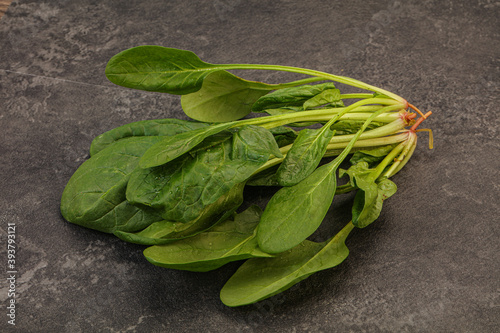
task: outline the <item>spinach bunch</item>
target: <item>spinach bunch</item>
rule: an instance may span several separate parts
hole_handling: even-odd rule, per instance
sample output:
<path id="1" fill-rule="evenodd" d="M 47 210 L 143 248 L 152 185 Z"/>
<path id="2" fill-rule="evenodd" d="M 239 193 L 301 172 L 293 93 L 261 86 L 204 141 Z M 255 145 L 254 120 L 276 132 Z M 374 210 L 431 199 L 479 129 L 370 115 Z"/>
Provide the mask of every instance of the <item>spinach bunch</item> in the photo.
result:
<path id="1" fill-rule="evenodd" d="M 123 51 L 112 58 L 107 65 L 106 74 L 110 81 L 129 88 L 182 95 L 181 102 L 184 111 L 193 121 L 173 119 L 145 120 L 124 125 L 97 136 L 90 146 L 90 158 L 81 165 L 68 182 L 61 199 L 61 213 L 67 221 L 114 235 L 125 241 L 149 246 L 143 251 L 147 261 L 162 267 L 201 272 L 216 269 L 232 261 L 246 260 L 221 290 L 221 299 L 228 307 L 250 304 L 284 291 L 314 273 L 340 264 L 349 255 L 345 241 L 353 228 L 365 228 L 379 217 L 384 201 L 396 192 L 396 185 L 390 180 L 408 161 L 416 148 L 418 125 L 432 113 L 424 114 L 398 95 L 353 79 L 312 70 L 287 66 L 240 64 L 213 65 L 202 61 L 193 52 L 157 46 L 142 46 Z M 308 240 L 321 224 L 336 194 L 356 191 L 352 209 L 352 218 L 340 232 L 321 244 Z M 308 78 L 280 84 L 269 84 L 241 79 L 227 71 L 235 69 L 275 70 L 305 74 Z M 280 187 L 263 210 L 256 205 L 237 213 L 242 204 L 244 186 L 275 186 Z M 369 92 L 344 94 L 335 86 L 337 81 Z M 350 154 L 351 167 L 345 170 L 339 167 Z M 337 176 L 349 178 L 343 185 L 337 185 Z M 242 119 L 252 112 L 257 116 Z M 324 157 L 334 157 L 326 163 Z"/>

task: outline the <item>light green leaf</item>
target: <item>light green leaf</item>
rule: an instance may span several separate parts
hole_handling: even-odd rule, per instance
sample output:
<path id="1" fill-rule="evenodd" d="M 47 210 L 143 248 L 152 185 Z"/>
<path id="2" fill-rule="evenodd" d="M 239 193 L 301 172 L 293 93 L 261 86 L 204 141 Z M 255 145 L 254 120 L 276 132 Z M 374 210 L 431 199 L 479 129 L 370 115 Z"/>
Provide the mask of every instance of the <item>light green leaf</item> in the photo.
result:
<path id="1" fill-rule="evenodd" d="M 204 81 L 201 89 L 196 92 L 182 96 L 181 101 L 182 107 L 185 113 L 193 119 L 206 122 L 225 122 L 237 120 L 245 116 L 251 112 L 252 106 L 258 98 L 266 94 L 271 90 L 275 89 L 273 85 L 269 85 L 264 83 L 244 80 L 226 71 L 217 71 L 209 75 Z"/>

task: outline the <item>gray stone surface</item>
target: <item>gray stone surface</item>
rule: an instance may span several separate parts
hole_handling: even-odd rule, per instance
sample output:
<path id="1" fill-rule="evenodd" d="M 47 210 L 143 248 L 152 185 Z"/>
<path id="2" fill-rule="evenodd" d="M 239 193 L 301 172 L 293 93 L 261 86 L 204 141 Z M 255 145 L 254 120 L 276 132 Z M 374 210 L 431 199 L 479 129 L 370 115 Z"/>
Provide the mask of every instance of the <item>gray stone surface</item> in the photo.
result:
<path id="1" fill-rule="evenodd" d="M 0 328 L 29 332 L 448 332 L 491 332 L 500 331 L 499 290 L 499 220 L 500 174 L 499 149 L 500 5 L 490 0 L 468 1 L 254 1 L 224 0 L 212 2 L 184 1 L 52 0 L 21 0 L 13 3 L 0 23 L 0 217 L 2 268 L 7 264 L 7 225 L 15 222 L 17 239 L 16 326 L 7 325 L 7 267 L 0 281 L 1 317 Z M 258 304 L 234 309 L 225 307 L 219 300 L 218 291 L 239 265 L 231 264 L 211 273 L 190 273 L 157 268 L 142 258 L 142 247 L 122 242 L 112 236 L 66 223 L 59 214 L 59 198 L 69 177 L 88 156 L 88 147 L 93 137 L 116 126 L 137 120 L 170 117 L 183 118 L 178 97 L 130 90 L 111 85 L 103 74 L 107 60 L 122 49 L 145 44 L 154 44 L 192 50 L 211 63 L 264 63 L 300 66 L 353 77 L 398 93 L 423 109 L 435 112 L 424 126 L 434 129 L 435 150 L 427 150 L 427 135 L 421 132 L 419 148 L 405 170 L 393 178 L 400 190 L 388 201 L 378 222 L 365 229 L 356 231 L 347 241 L 352 254 L 341 266 L 316 274 L 285 293 Z M 348 219 L 348 196 L 337 198 L 318 237 L 324 237 Z M 250 72 L 245 77 L 275 82 L 293 78 L 288 73 Z M 264 202 L 271 194 L 266 189 L 247 192 L 247 202 Z"/>

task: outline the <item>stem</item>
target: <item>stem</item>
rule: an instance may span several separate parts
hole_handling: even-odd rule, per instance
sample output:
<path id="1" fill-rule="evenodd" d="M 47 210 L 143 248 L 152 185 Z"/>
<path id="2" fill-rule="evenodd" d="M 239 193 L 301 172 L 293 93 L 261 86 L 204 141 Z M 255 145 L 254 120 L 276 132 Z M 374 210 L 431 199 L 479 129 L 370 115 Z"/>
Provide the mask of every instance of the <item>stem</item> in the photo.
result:
<path id="1" fill-rule="evenodd" d="M 222 69 L 247 69 L 270 70 L 291 72 L 324 78 L 325 79 L 345 84 L 359 88 L 379 93 L 387 96 L 404 104 L 405 108 L 408 104 L 405 99 L 391 92 L 368 84 L 358 80 L 347 77 L 339 76 L 319 71 L 296 67 L 275 65 L 259 64 L 226 64 L 222 65 L 215 65 Z"/>
<path id="2" fill-rule="evenodd" d="M 366 129 L 373 119 L 381 113 L 386 112 L 392 109 L 396 106 L 392 105 L 383 108 L 378 111 L 374 113 L 373 113 L 371 117 L 367 119 L 361 128 L 351 140 L 347 146 L 338 157 L 333 160 L 333 161 L 329 163 L 331 170 L 330 168 L 331 171 L 336 170 L 341 163 L 346 157 L 347 156 L 357 140 L 359 139 L 361 135 Z"/>
<path id="3" fill-rule="evenodd" d="M 417 137 L 415 133 L 411 131 L 410 130 L 410 134 L 406 143 L 405 149 L 402 152 L 387 171 L 383 175 L 388 178 L 391 177 L 397 173 L 407 162 L 411 156 L 412 155 L 408 153 L 411 151 L 416 147 L 416 141 Z"/>
<path id="4" fill-rule="evenodd" d="M 317 77 L 311 77 L 313 78 L 308 78 L 294 81 L 285 83 L 273 84 L 269 84 L 267 85 L 271 86 L 277 90 L 278 89 L 293 87 L 301 85 L 320 81 L 324 80 L 323 78 Z"/>
<path id="5" fill-rule="evenodd" d="M 266 128 L 271 128 L 280 126 L 286 124 L 301 121 L 314 121 L 317 114 L 322 116 L 326 114 L 334 115 L 333 119 L 337 120 L 341 115 L 354 110 L 357 108 L 366 104 L 373 104 L 377 103 L 382 105 L 399 106 L 395 108 L 389 110 L 391 111 L 402 108 L 402 104 L 389 99 L 377 98 L 362 100 L 344 108 L 338 108 L 322 109 L 289 113 L 281 115 L 268 116 L 242 120 L 234 122 L 234 127 L 245 125 L 260 125 Z M 328 109 L 330 113 L 324 112 Z"/>

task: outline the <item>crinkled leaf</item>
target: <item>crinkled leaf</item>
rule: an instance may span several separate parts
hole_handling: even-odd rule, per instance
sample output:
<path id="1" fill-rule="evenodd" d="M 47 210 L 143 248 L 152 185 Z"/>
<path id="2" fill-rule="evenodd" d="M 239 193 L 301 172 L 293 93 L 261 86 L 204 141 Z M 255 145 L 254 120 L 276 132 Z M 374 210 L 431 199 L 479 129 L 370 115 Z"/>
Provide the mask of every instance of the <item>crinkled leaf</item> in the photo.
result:
<path id="1" fill-rule="evenodd" d="M 247 260 L 226 283 L 222 289 L 220 295 L 222 302 L 228 306 L 235 307 L 254 303 L 282 292 L 316 272 L 337 266 L 348 256 L 349 251 L 345 244 L 345 240 L 354 226 L 350 223 L 334 237 L 324 243 L 317 243 L 306 240 L 297 246 L 272 258 L 257 258 Z"/>
<path id="2" fill-rule="evenodd" d="M 330 165 L 324 165 L 316 170 L 304 180 L 293 186 L 282 188 L 272 197 L 263 213 L 258 230 L 258 239 L 261 249 L 269 253 L 277 253 L 285 251 L 297 245 L 307 238 L 318 228 L 325 216 L 333 200 L 336 187 L 336 177 Z"/>
<path id="3" fill-rule="evenodd" d="M 154 145 L 144 153 L 140 161 L 140 168 L 149 168 L 159 166 L 165 164 L 189 151 L 200 143 L 206 138 L 230 128 L 235 124 L 231 123 L 225 123 L 201 128 L 194 130 L 180 133 L 176 135 L 167 137 Z"/>
<path id="4" fill-rule="evenodd" d="M 240 183 L 235 186 L 227 193 L 223 195 L 215 202 L 205 207 L 198 217 L 191 221 L 185 223 L 181 222 L 161 221 L 153 223 L 145 229 L 136 233 L 130 233 L 118 231 L 114 234 L 121 239 L 128 242 L 146 245 L 154 245 L 167 244 L 177 240 L 196 235 L 229 218 L 234 212 L 243 202 L 243 195 L 244 183 Z"/>
<path id="5" fill-rule="evenodd" d="M 206 127 L 208 126 L 208 124 L 190 121 L 175 119 L 159 119 L 157 120 L 145 120 L 131 123 L 115 128 L 96 137 L 92 142 L 90 149 L 90 155 L 92 156 L 116 141 L 126 138 L 136 136 L 172 136 L 184 132 Z"/>
<path id="6" fill-rule="evenodd" d="M 252 206 L 245 211 L 236 215 L 233 219 L 229 219 L 216 225 L 210 229 L 193 237 L 188 238 L 165 245 L 159 245 L 150 247 L 144 250 L 144 255 L 148 261 L 158 266 L 182 270 L 204 272 L 216 269 L 230 262 L 240 260 L 257 257 L 271 257 L 271 255 L 259 250 L 255 236 L 256 232 L 255 230 L 260 218 L 261 210 L 256 206 Z"/>
<path id="7" fill-rule="evenodd" d="M 286 155 L 277 172 L 277 179 L 280 185 L 285 186 L 291 186 L 297 184 L 311 174 L 319 164 L 325 153 L 328 145 L 335 132 L 330 127 L 318 129 L 302 129 L 299 133 L 291 148 Z"/>
<path id="8" fill-rule="evenodd" d="M 236 120 L 245 116 L 251 112 L 252 105 L 262 96 L 274 89 L 274 86 L 259 82 L 244 80 L 226 71 L 219 71 L 211 73 L 203 82 L 202 88 L 196 92 L 182 96 L 181 101 L 182 107 L 185 113 L 190 117 L 197 120 L 207 122 L 224 122 Z"/>
<path id="9" fill-rule="evenodd" d="M 313 85 L 305 85 L 294 87 L 280 89 L 263 96 L 257 100 L 252 107 L 252 111 L 257 112 L 263 111 L 266 109 L 273 109 L 294 106 L 298 106 L 302 107 L 303 103 L 309 99 L 327 89 L 335 89 L 335 85 L 331 81 L 326 83 Z"/>
<path id="10" fill-rule="evenodd" d="M 190 51 L 176 49 L 157 46 L 148 45 L 144 46 L 140 46 L 125 50 L 117 54 L 110 59 L 106 67 L 105 72 L 108 79 L 115 84 L 129 88 L 182 95 L 192 93 L 200 89 L 203 81 L 207 75 L 218 69 L 216 66 L 202 61 L 197 55 Z"/>
<path id="11" fill-rule="evenodd" d="M 160 216 L 150 208 L 133 206 L 126 201 L 125 192 L 129 176 L 137 167 L 140 156 L 150 147 L 162 139 L 161 137 L 151 136 L 147 137 L 131 137 L 117 141 L 93 156 L 82 164 L 73 175 L 66 186 L 61 198 L 61 213 L 67 221 L 90 228 L 105 232 L 112 232 L 116 230 L 120 230 L 133 232 L 144 228 L 154 222 L 162 220 Z"/>
<path id="12" fill-rule="evenodd" d="M 127 190 L 127 198 L 131 203 L 149 206 L 158 210 L 165 220 L 180 222 L 188 222 L 198 217 L 205 207 L 213 203 L 230 190 L 233 186 L 246 180 L 261 166 L 268 161 L 271 154 L 278 154 L 279 150 L 271 133 L 263 128 L 252 126 L 245 126 L 235 130 L 232 140 L 226 140 L 219 144 L 208 149 L 202 150 L 193 155 L 189 154 L 180 157 L 172 163 L 153 168 L 138 170 L 132 174 Z"/>
<path id="13" fill-rule="evenodd" d="M 337 103 L 341 101 L 341 97 L 340 90 L 338 89 L 325 89 L 318 94 L 311 98 L 305 101 L 303 105 L 303 109 L 305 110 L 321 106 L 326 104 L 333 103 Z"/>

